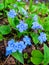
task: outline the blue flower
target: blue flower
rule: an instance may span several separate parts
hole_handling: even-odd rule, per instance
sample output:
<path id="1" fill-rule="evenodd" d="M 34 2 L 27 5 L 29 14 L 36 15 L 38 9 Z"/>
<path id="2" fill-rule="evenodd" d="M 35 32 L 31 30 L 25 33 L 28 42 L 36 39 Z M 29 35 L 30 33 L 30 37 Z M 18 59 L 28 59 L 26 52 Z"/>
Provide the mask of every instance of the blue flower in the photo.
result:
<path id="1" fill-rule="evenodd" d="M 37 22 L 33 22 L 32 30 L 33 28 L 34 30 L 37 29 L 42 29 L 43 31 L 43 27 Z"/>
<path id="2" fill-rule="evenodd" d="M 6 47 L 6 56 L 7 56 L 12 53 L 12 48 L 10 47 Z"/>
<path id="3" fill-rule="evenodd" d="M 24 41 L 26 46 L 29 45 L 31 45 L 31 39 L 27 36 L 26 35 L 23 39 L 23 41 Z"/>
<path id="4" fill-rule="evenodd" d="M 8 42 L 8 46 L 6 48 L 6 56 L 12 53 L 12 52 L 16 52 L 17 50 L 17 45 L 16 47 L 15 43 L 13 39 Z"/>
<path id="5" fill-rule="evenodd" d="M 13 52 L 19 51 L 21 54 L 22 52 L 26 47 L 26 46 L 23 41 L 15 42 L 12 38 L 9 42 L 8 40 L 8 46 L 6 48 L 6 56 L 11 54 Z"/>
<path id="6" fill-rule="evenodd" d="M 14 45 L 12 44 L 15 43 L 15 40 L 13 39 L 12 39 L 8 41 L 8 46 Z"/>
<path id="7" fill-rule="evenodd" d="M 28 29 L 28 25 L 25 23 L 23 22 L 25 21 L 20 21 L 20 24 L 19 24 L 15 27 L 18 28 L 19 31 L 22 32 L 27 30 Z"/>
<path id="8" fill-rule="evenodd" d="M 26 47 L 23 41 L 19 41 L 21 42 L 16 42 L 17 49 L 21 54 L 22 52 Z"/>
<path id="9" fill-rule="evenodd" d="M 40 1 L 36 0 L 35 3 L 38 4 L 39 2 Z"/>
<path id="10" fill-rule="evenodd" d="M 35 22 L 38 22 L 38 15 L 35 15 L 33 18 Z"/>
<path id="11" fill-rule="evenodd" d="M 42 32 L 41 31 L 39 38 L 38 36 L 38 40 L 40 41 L 40 43 L 46 42 L 47 38 L 46 39 L 46 34 Z"/>
<path id="12" fill-rule="evenodd" d="M 7 15 L 12 18 L 14 18 L 16 15 L 16 13 L 14 9 L 13 9 L 9 11 Z"/>

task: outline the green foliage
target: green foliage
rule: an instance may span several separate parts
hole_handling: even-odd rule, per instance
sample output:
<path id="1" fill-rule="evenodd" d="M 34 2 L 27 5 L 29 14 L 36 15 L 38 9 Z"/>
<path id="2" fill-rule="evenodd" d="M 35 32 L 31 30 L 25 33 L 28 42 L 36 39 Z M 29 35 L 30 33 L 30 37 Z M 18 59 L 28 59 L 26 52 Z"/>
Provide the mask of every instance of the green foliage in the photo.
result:
<path id="1" fill-rule="evenodd" d="M 49 49 L 45 43 L 44 45 L 44 65 L 48 65 L 49 61 Z"/>
<path id="2" fill-rule="evenodd" d="M 22 6 L 20 7 L 25 7 L 23 6 L 27 3 L 23 2 L 15 2 L 15 3 L 18 7 Z"/>
<path id="3" fill-rule="evenodd" d="M 45 18 L 43 24 L 42 22 L 44 30 L 49 32 L 49 16 Z"/>
<path id="4" fill-rule="evenodd" d="M 1 25 L 0 28 L 0 33 L 3 35 L 9 34 L 11 31 L 11 29 L 9 25 Z"/>
<path id="5" fill-rule="evenodd" d="M 0 10 L 3 10 L 4 8 L 4 4 L 2 3 L 0 3 Z"/>
<path id="6" fill-rule="evenodd" d="M 10 25 L 11 25 L 14 29 L 19 22 L 19 20 L 16 16 L 16 18 L 12 18 L 8 17 L 8 21 Z"/>
<path id="7" fill-rule="evenodd" d="M 30 33 L 32 40 L 35 44 L 38 44 L 39 40 L 38 39 L 38 34 L 36 33 L 32 33 L 34 32 Z"/>
<path id="8" fill-rule="evenodd" d="M 49 49 L 45 43 L 44 46 L 44 57 L 43 54 L 38 50 L 33 50 L 31 53 L 32 57 L 31 58 L 31 62 L 35 64 L 36 65 L 41 64 L 39 63 L 43 63 L 43 65 L 48 65 L 49 61 Z"/>
<path id="9" fill-rule="evenodd" d="M 17 60 L 23 64 L 24 64 L 24 61 L 22 53 L 16 52 L 11 54 L 13 55 L 12 56 Z"/>
<path id="10" fill-rule="evenodd" d="M 26 35 L 30 36 L 28 35 L 30 35 L 32 39 L 31 41 L 34 42 L 35 45 L 39 43 L 38 37 L 39 35 L 37 34 L 41 32 L 43 31 L 41 30 L 36 31 L 39 32 L 37 33 L 36 33 L 32 30 L 31 29 L 32 23 L 35 21 L 33 19 L 34 15 L 38 14 L 37 15 L 40 13 L 38 20 L 39 24 L 40 22 L 42 26 L 43 26 L 44 30 L 47 35 L 47 39 L 48 39 L 47 41 L 49 41 L 49 12 L 48 6 L 47 8 L 43 2 L 42 4 L 40 3 L 34 5 L 34 3 L 32 6 L 32 1 L 34 0 L 30 0 L 29 7 L 27 12 L 28 14 L 28 15 L 27 19 L 22 11 L 22 7 L 24 10 L 25 8 L 26 3 L 21 1 L 22 2 L 14 2 L 17 0 L 5 0 L 4 3 L 0 3 L 0 10 L 2 11 L 3 9 L 3 14 L 1 11 L 0 14 L 1 17 L 4 13 L 5 11 L 5 14 L 8 10 L 13 9 L 18 13 L 18 14 L 15 18 L 11 18 L 7 16 L 8 20 L 8 25 L 0 25 L 0 40 L 1 42 L 4 38 L 3 39 L 4 35 L 6 35 L 10 33 L 12 29 L 16 30 L 16 37 L 17 39 L 22 37 Z M 31 52 L 32 58 L 31 56 L 31 60 L 29 58 L 28 62 L 29 64 L 30 60 L 33 64 L 37 65 L 43 62 L 44 62 L 44 65 L 48 65 L 49 61 L 49 49 L 46 45 L 45 43 L 44 46 L 44 57 L 43 54 L 38 50 L 34 50 Z M 16 25 L 20 24 L 19 23 L 19 20 L 21 20 L 23 19 L 25 22 L 26 23 L 28 24 L 28 30 L 21 33 L 20 33 L 16 27 Z M 13 55 L 12 56 L 17 60 L 23 64 L 24 64 L 24 59 L 25 57 L 25 59 L 28 59 L 28 54 L 26 53 L 24 53 L 24 57 L 23 59 L 23 57 L 22 53 L 16 52 L 11 54 Z M 12 5 L 16 4 L 16 8 L 14 8 L 14 6 Z M 47 17 L 43 17 L 47 14 L 48 14 L 48 16 Z M 19 19 L 19 15 L 20 15 L 20 17 Z M 40 17 L 41 14 L 42 17 Z M 21 19 L 21 16 L 23 18 Z M 28 5 L 27 4 L 27 6 L 28 6 Z M 26 7 L 26 9 L 27 9 L 27 8 Z M 19 13 L 20 11 L 20 14 Z M 40 18 L 40 19 L 39 20 L 39 18 Z M 33 32 L 32 33 L 32 31 L 33 31 Z M 14 32 L 14 34 L 15 34 L 15 33 Z"/>
<path id="11" fill-rule="evenodd" d="M 49 32 L 49 16 L 45 17 L 43 19 L 43 17 L 39 19 L 39 23 L 43 26 L 45 32 Z"/>
<path id="12" fill-rule="evenodd" d="M 32 8 L 32 0 L 30 0 L 29 8 L 30 12 Z"/>
<path id="13" fill-rule="evenodd" d="M 44 5 L 46 4 L 41 3 L 43 4 L 40 3 L 38 6 L 38 13 L 42 13 L 40 14 L 44 15 L 48 12 L 48 8 Z"/>
<path id="14" fill-rule="evenodd" d="M 33 4 L 31 12 L 33 12 L 38 13 L 36 12 L 38 8 L 35 4 L 34 6 Z"/>
<path id="15" fill-rule="evenodd" d="M 28 28 L 30 29 L 32 25 L 32 21 L 33 23 L 32 18 L 28 18 L 24 21 L 28 24 Z"/>
<path id="16" fill-rule="evenodd" d="M 31 62 L 35 64 L 36 65 L 40 64 L 40 62 L 41 64 L 44 58 L 42 53 L 38 50 L 33 50 L 31 53 L 32 57 L 31 58 Z"/>
<path id="17" fill-rule="evenodd" d="M 22 32 L 18 32 L 17 30 L 17 38 L 21 38 L 22 36 L 30 34 L 26 31 Z"/>
<path id="18" fill-rule="evenodd" d="M 7 4 L 11 4 L 15 2 L 17 0 L 5 0 L 6 5 Z"/>

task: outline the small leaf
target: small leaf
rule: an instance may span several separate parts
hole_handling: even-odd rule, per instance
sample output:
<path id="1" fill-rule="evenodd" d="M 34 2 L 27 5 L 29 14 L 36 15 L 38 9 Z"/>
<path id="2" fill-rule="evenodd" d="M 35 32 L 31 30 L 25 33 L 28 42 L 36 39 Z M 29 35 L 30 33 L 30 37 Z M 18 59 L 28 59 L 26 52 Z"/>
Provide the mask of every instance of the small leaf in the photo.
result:
<path id="1" fill-rule="evenodd" d="M 37 65 L 41 63 L 42 63 L 43 59 L 43 54 L 38 50 L 34 50 L 31 52 L 32 58 L 31 56 L 31 61 L 32 63 Z"/>
<path id="2" fill-rule="evenodd" d="M 49 62 L 49 49 L 45 43 L 44 45 L 44 65 L 47 65 Z"/>
<path id="3" fill-rule="evenodd" d="M 11 31 L 10 26 L 8 25 L 4 25 L 0 26 L 0 33 L 3 35 L 9 34 Z"/>
<path id="4" fill-rule="evenodd" d="M 12 56 L 17 60 L 23 64 L 24 64 L 24 61 L 22 53 L 16 52 L 11 54 L 13 55 Z"/>
<path id="5" fill-rule="evenodd" d="M 38 39 L 38 34 L 34 33 L 29 34 L 31 35 L 32 39 L 35 44 L 38 44 L 39 40 Z"/>

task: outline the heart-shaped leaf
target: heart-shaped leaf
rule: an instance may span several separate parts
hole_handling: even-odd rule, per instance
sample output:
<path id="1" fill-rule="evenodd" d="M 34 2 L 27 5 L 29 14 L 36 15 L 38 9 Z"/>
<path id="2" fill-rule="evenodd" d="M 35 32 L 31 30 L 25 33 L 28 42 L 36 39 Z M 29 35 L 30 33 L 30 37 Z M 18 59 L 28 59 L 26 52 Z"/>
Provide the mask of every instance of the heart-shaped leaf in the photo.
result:
<path id="1" fill-rule="evenodd" d="M 33 50 L 31 53 L 32 57 L 31 58 L 31 62 L 35 64 L 36 65 L 40 64 L 43 60 L 43 54 L 38 50 Z"/>
<path id="2" fill-rule="evenodd" d="M 24 61 L 22 53 L 16 52 L 11 54 L 13 55 L 12 56 L 17 60 L 23 64 L 24 64 Z"/>

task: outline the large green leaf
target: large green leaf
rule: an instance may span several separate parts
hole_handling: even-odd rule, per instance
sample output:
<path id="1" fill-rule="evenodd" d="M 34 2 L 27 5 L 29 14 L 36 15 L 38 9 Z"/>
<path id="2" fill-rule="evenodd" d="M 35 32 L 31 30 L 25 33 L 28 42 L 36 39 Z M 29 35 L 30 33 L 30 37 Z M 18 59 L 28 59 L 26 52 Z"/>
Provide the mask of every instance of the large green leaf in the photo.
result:
<path id="1" fill-rule="evenodd" d="M 49 49 L 45 43 L 44 45 L 44 65 L 48 65 L 49 61 Z"/>
<path id="2" fill-rule="evenodd" d="M 12 56 L 17 60 L 23 64 L 24 64 L 24 61 L 22 53 L 16 52 L 11 54 L 13 55 Z"/>
<path id="3" fill-rule="evenodd" d="M 43 58 L 43 54 L 38 50 L 33 50 L 31 53 L 32 57 L 31 58 L 31 62 L 36 65 L 40 64 L 41 62 L 42 64 Z"/>
<path id="4" fill-rule="evenodd" d="M 32 39 L 35 44 L 38 44 L 39 40 L 38 39 L 38 34 L 34 33 L 29 34 L 31 35 Z"/>
<path id="5" fill-rule="evenodd" d="M 3 35 L 9 34 L 11 31 L 10 26 L 8 25 L 4 25 L 0 26 L 0 33 Z"/>

